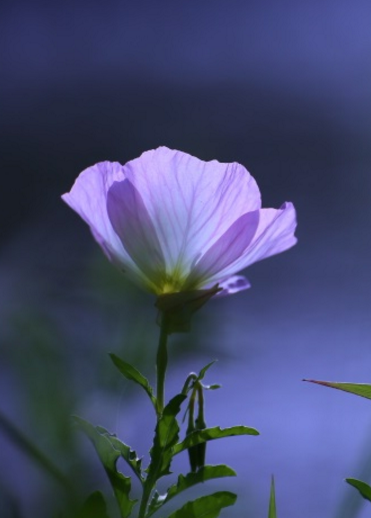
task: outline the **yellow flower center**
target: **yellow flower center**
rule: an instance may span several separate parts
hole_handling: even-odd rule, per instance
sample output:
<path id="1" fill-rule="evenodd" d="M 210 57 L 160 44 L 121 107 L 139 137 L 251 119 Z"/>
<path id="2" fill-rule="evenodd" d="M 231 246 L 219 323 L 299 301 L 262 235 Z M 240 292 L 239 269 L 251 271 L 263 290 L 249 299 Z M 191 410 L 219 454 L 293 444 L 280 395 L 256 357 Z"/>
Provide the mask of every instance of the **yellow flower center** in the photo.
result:
<path id="1" fill-rule="evenodd" d="M 178 285 L 177 287 L 177 283 L 174 283 L 166 281 L 163 285 L 162 288 L 162 294 L 171 293 L 177 292 L 180 291 Z"/>
<path id="2" fill-rule="evenodd" d="M 183 274 L 178 271 L 175 271 L 170 274 L 164 274 L 161 278 L 156 284 L 156 294 L 159 295 L 174 293 L 182 291 L 184 287 L 185 280 L 187 276 Z"/>

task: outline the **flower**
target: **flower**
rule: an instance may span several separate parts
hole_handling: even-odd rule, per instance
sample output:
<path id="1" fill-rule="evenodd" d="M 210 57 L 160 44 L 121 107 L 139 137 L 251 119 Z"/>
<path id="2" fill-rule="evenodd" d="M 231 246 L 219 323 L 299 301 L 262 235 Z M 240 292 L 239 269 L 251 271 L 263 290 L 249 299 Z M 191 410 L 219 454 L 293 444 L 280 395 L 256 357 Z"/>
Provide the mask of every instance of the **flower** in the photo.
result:
<path id="1" fill-rule="evenodd" d="M 250 287 L 248 280 L 237 273 L 257 261 L 286 250 L 295 244 L 296 213 L 292 203 L 285 203 L 278 209 L 262 209 L 259 189 L 254 179 L 244 167 L 237 163 L 220 163 L 215 160 L 206 162 L 180 151 L 161 147 L 143 153 L 140 157 L 122 165 L 116 162 L 101 162 L 83 171 L 76 180 L 70 192 L 63 195 L 63 200 L 82 217 L 89 226 L 95 238 L 110 260 L 125 272 L 127 276 L 143 288 L 159 296 L 175 293 L 208 289 L 218 284 L 222 294 L 232 294 Z"/>

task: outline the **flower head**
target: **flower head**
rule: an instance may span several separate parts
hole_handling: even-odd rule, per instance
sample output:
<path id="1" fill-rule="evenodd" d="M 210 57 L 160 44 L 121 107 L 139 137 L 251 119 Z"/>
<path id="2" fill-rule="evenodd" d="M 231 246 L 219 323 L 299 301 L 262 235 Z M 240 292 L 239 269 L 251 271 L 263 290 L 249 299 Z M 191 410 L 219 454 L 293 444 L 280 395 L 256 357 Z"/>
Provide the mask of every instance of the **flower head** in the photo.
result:
<path id="1" fill-rule="evenodd" d="M 284 203 L 280 209 L 262 209 L 259 189 L 254 179 L 244 167 L 237 163 L 222 164 L 215 160 L 205 162 L 183 152 L 162 147 L 145 153 L 124 165 L 114 162 L 101 162 L 85 170 L 80 174 L 70 192 L 62 196 L 65 202 L 81 216 L 89 226 L 95 238 L 111 261 L 117 265 L 137 284 L 158 296 L 175 293 L 207 289 L 219 284 L 222 294 L 231 294 L 250 287 L 247 278 L 235 274 L 255 262 L 288 249 L 296 243 L 294 233 L 296 225 L 295 209 L 291 203 Z"/>

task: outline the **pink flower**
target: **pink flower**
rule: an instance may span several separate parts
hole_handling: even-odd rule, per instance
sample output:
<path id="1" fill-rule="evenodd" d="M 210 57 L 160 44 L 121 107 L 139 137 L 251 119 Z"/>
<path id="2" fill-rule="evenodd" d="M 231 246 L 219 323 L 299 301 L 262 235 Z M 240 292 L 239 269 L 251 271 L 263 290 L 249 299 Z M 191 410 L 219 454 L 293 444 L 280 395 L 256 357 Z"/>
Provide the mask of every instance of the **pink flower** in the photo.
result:
<path id="1" fill-rule="evenodd" d="M 159 296 L 164 294 L 207 289 L 218 284 L 224 294 L 231 294 L 250 287 L 247 278 L 235 274 L 255 262 L 286 250 L 295 244 L 296 213 L 292 203 L 284 203 L 280 209 L 262 209 L 259 189 L 254 179 L 244 167 L 237 163 L 222 164 L 215 160 L 205 162 L 183 152 L 161 147 L 147 152 L 123 166 L 116 162 L 101 162 L 85 170 L 80 174 L 70 192 L 62 196 L 65 202 L 81 216 L 89 226 L 95 238 L 111 261 L 141 287 Z"/>

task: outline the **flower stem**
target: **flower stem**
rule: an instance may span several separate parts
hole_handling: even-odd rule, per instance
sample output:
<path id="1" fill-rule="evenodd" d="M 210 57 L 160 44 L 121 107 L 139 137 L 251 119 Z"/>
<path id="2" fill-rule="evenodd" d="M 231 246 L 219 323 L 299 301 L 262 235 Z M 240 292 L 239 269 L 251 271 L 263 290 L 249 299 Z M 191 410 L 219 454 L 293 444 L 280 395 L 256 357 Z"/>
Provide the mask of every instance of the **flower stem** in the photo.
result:
<path id="1" fill-rule="evenodd" d="M 165 378 L 168 359 L 167 350 L 167 343 L 168 333 L 165 315 L 163 316 L 161 324 L 159 341 L 157 353 L 156 367 L 157 373 L 157 399 L 156 397 L 157 405 L 156 409 L 157 417 L 157 424 L 163 414 L 165 395 Z M 154 486 L 152 478 L 147 478 L 144 484 L 138 518 L 145 518 L 147 511 L 147 506 Z"/>
<path id="2" fill-rule="evenodd" d="M 145 485 L 144 488 L 140 506 L 138 518 L 145 518 L 147 509 L 148 502 L 153 488 L 148 485 Z"/>
<path id="3" fill-rule="evenodd" d="M 165 380 L 167 364 L 168 360 L 167 347 L 167 340 L 168 336 L 166 318 L 164 315 L 161 325 L 161 329 L 157 354 L 157 361 L 156 365 L 157 373 L 157 415 L 158 419 L 162 414 L 164 406 L 165 394 Z"/>

